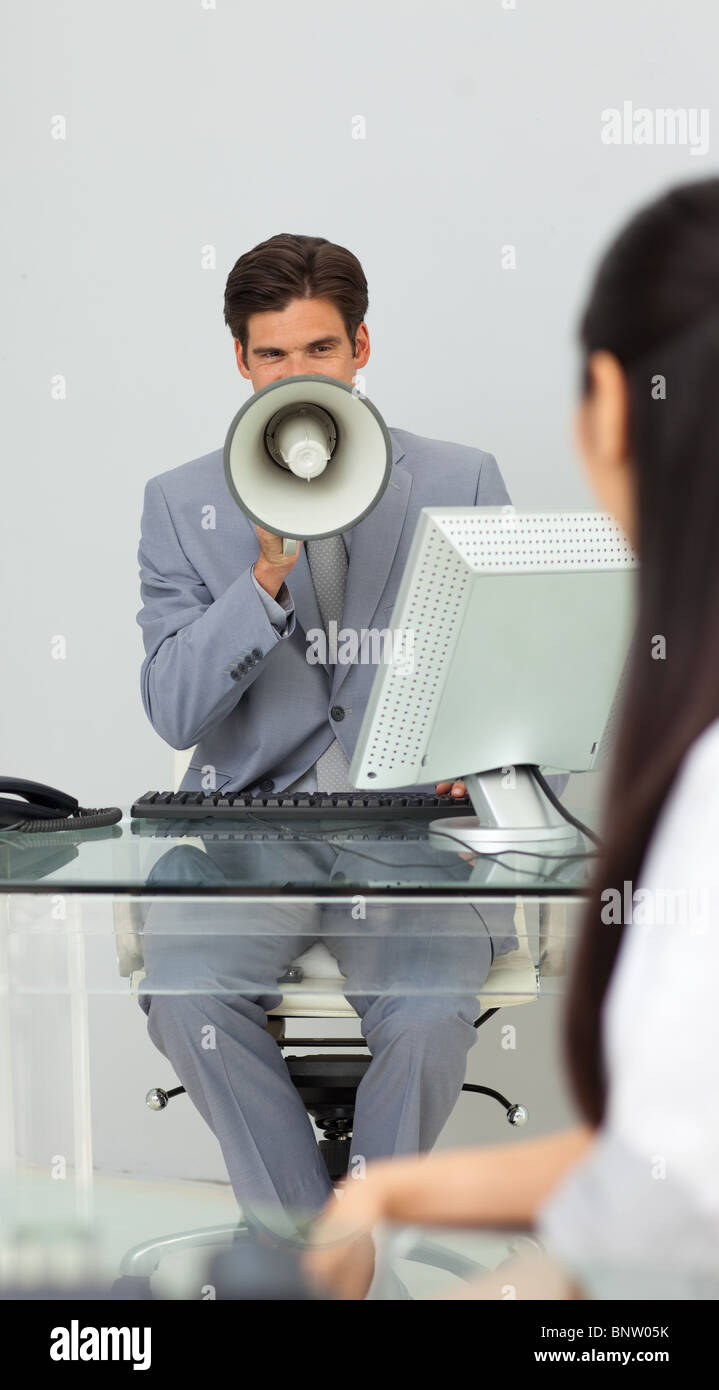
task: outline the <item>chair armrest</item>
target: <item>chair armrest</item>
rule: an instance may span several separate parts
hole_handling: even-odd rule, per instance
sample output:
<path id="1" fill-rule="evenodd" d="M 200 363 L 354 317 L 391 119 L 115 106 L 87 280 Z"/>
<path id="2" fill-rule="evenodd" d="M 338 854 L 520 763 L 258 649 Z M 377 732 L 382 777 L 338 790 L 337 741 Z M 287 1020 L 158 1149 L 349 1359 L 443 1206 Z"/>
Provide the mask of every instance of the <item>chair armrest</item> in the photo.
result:
<path id="1" fill-rule="evenodd" d="M 540 903 L 539 916 L 539 976 L 550 977 L 566 975 L 568 934 L 567 911 L 567 904 L 559 901 Z"/>
<path id="2" fill-rule="evenodd" d="M 131 899 L 121 898 L 113 902 L 113 923 L 119 975 L 128 979 L 136 971 L 142 968 L 144 964 L 142 933 L 143 919 L 141 904 Z"/>

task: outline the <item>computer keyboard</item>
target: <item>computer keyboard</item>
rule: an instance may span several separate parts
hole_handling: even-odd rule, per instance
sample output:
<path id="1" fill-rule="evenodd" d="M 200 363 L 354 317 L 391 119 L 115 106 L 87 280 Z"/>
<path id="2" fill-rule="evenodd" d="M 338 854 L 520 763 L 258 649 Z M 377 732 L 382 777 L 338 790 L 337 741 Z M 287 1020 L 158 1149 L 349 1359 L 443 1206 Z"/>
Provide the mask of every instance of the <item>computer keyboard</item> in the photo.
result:
<path id="1" fill-rule="evenodd" d="M 220 792 L 209 796 L 193 792 L 148 791 L 132 805 L 131 816 L 136 818 L 167 819 L 233 818 L 251 816 L 280 820 L 297 819 L 337 819 L 341 818 L 383 820 L 426 819 L 431 816 L 474 814 L 470 799 L 428 794 L 367 793 L 303 794 L 254 797 L 243 793 L 224 795 Z"/>

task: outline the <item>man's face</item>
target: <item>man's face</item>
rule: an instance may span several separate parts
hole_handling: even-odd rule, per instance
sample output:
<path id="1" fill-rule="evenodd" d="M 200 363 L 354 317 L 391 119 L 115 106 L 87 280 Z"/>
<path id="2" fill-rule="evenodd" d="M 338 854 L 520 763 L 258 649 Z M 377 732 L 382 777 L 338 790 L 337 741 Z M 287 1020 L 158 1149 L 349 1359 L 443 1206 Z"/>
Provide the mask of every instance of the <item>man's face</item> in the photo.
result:
<path id="1" fill-rule="evenodd" d="M 238 339 L 234 341 L 238 367 L 243 377 L 252 381 L 253 388 L 257 390 L 275 381 L 300 374 L 325 374 L 352 385 L 355 373 L 365 365 L 369 357 L 369 334 L 364 322 L 358 327 L 354 352 L 341 315 L 332 301 L 322 298 L 296 298 L 281 311 L 270 311 L 253 314 L 248 321 L 248 342 L 246 359 Z"/>

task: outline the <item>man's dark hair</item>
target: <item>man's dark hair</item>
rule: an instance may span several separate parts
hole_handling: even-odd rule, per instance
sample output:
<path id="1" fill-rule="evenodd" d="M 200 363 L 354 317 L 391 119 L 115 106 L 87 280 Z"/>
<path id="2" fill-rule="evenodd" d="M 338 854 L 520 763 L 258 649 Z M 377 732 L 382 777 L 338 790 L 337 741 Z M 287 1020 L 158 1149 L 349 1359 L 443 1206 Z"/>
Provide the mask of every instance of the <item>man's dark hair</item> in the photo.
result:
<path id="1" fill-rule="evenodd" d="M 224 303 L 224 319 L 246 356 L 248 343 L 248 319 L 253 313 L 284 309 L 293 298 L 326 298 L 332 301 L 342 316 L 354 353 L 356 342 L 356 330 L 365 317 L 368 304 L 367 282 L 359 260 L 348 250 L 321 237 L 289 234 L 278 234 L 254 247 L 237 260 L 227 279 Z"/>

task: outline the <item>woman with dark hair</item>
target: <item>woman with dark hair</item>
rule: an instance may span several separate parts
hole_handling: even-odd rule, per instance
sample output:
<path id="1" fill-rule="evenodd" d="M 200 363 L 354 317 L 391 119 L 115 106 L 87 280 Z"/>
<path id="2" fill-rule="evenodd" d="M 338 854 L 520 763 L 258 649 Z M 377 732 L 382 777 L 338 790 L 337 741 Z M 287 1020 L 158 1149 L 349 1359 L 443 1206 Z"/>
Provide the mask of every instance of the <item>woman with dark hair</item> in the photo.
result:
<path id="1" fill-rule="evenodd" d="M 714 1016 L 719 967 L 719 255 L 719 178 L 677 187 L 636 215 L 614 241 L 600 265 L 581 323 L 582 389 L 577 416 L 577 442 L 600 505 L 619 520 L 639 556 L 639 605 L 628 683 L 605 802 L 602 844 L 572 969 L 565 1029 L 567 1067 L 584 1124 L 572 1131 L 497 1148 L 458 1151 L 370 1164 L 364 1181 L 348 1181 L 340 1202 L 332 1198 L 307 1266 L 344 1296 L 362 1296 L 371 1278 L 374 1250 L 368 1237 L 341 1242 L 343 1233 L 366 1231 L 380 1221 L 414 1224 L 534 1226 L 551 1258 L 525 1265 L 518 1296 L 536 1298 L 615 1294 L 718 1296 L 719 1290 L 719 1027 Z M 490 1279 L 476 1296 L 498 1296 Z M 624 920 L 627 901 L 638 905 Z"/>

